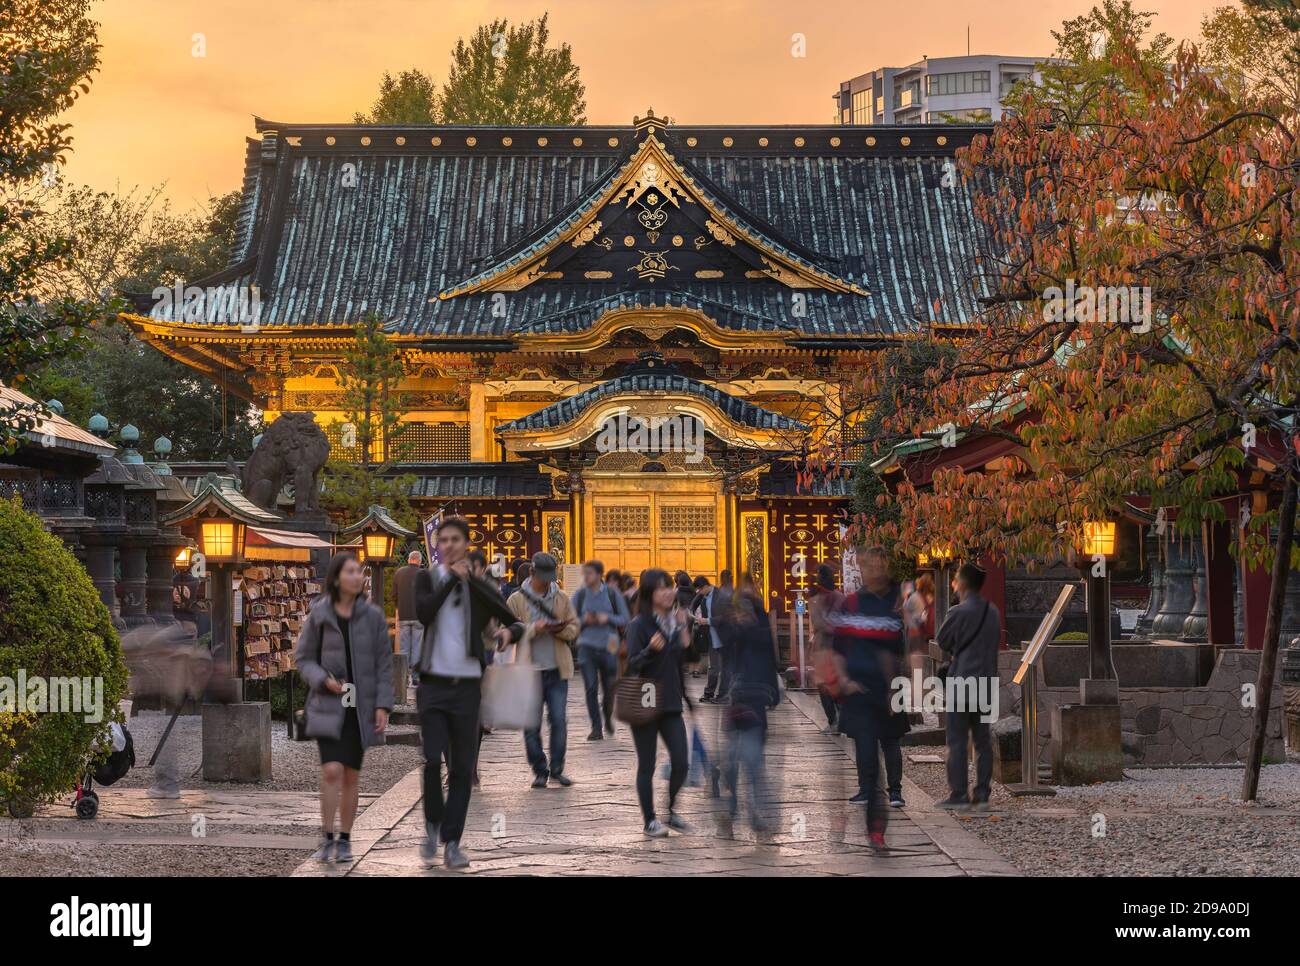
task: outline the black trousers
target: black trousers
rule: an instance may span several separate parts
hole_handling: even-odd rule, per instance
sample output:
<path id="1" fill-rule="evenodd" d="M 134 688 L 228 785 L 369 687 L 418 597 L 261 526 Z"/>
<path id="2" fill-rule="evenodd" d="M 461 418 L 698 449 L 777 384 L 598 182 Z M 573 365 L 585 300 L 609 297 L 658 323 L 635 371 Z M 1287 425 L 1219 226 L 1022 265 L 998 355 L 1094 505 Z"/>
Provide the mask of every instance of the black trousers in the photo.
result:
<path id="1" fill-rule="evenodd" d="M 417 710 L 420 722 L 424 756 L 423 791 L 425 820 L 441 826 L 440 837 L 443 842 L 458 841 L 462 835 L 468 808 L 479 743 L 479 713 L 482 682 L 476 678 L 454 679 L 422 675 L 417 690 Z M 444 802 L 440 764 L 445 753 L 447 758 L 449 775 L 447 795 Z"/>
<path id="2" fill-rule="evenodd" d="M 661 735 L 668 750 L 670 765 L 669 792 L 670 813 L 676 797 L 687 778 L 689 764 L 686 728 L 681 711 L 663 713 L 653 723 L 631 727 L 637 758 L 636 786 L 645 824 L 656 818 L 653 801 L 653 779 L 656 762 L 657 740 Z"/>
<path id="3" fill-rule="evenodd" d="M 947 748 L 947 775 L 951 794 L 958 799 L 966 799 L 968 787 L 968 736 L 973 739 L 976 761 L 976 783 L 971 799 L 976 802 L 989 800 L 992 771 L 992 745 L 990 724 L 980 720 L 980 711 L 955 712 L 948 710 L 945 714 L 945 724 Z"/>

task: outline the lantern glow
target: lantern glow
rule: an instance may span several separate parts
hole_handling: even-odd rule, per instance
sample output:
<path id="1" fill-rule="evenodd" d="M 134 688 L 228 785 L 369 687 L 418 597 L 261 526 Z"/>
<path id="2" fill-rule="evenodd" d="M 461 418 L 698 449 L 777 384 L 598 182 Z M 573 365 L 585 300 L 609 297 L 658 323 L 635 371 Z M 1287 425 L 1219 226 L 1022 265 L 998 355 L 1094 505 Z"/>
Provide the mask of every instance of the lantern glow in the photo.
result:
<path id="1" fill-rule="evenodd" d="M 1114 555 L 1116 550 L 1116 536 L 1117 524 L 1112 521 L 1088 521 L 1083 524 L 1083 555 L 1090 557 L 1100 555 L 1109 557 Z"/>
<path id="2" fill-rule="evenodd" d="M 200 545 L 205 556 L 210 562 L 234 562 L 242 549 L 243 525 L 229 519 L 206 519 L 200 523 Z"/>

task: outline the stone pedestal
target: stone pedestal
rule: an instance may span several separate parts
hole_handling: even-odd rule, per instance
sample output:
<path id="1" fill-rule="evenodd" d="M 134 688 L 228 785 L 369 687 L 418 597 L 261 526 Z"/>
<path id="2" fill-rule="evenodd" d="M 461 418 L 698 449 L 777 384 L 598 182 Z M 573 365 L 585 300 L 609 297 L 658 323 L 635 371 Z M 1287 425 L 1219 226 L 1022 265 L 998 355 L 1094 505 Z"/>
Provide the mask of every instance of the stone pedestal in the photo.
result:
<path id="1" fill-rule="evenodd" d="M 1121 780 L 1123 776 L 1123 757 L 1121 743 L 1121 709 L 1117 703 L 1112 705 L 1098 704 L 1059 705 L 1052 709 L 1051 726 L 1051 749 L 1055 779 L 1059 785 L 1072 786 Z"/>
<path id="2" fill-rule="evenodd" d="M 407 655 L 399 653 L 394 653 L 392 659 L 394 706 L 406 705 L 408 700 L 408 689 L 410 674 Z"/>
<path id="3" fill-rule="evenodd" d="M 1022 723 L 1018 717 L 1008 716 L 997 721 L 991 727 L 993 750 L 993 780 L 1004 785 L 1014 784 L 1022 782 Z"/>
<path id="4" fill-rule="evenodd" d="M 147 547 L 136 542 L 124 543 L 120 549 L 121 581 L 122 593 L 120 605 L 122 617 L 128 628 L 147 625 L 153 622 L 147 611 Z"/>
<path id="5" fill-rule="evenodd" d="M 1117 679 L 1106 679 L 1086 678 L 1079 681 L 1080 694 L 1080 703 L 1087 705 L 1119 705 L 1119 685 Z"/>
<path id="6" fill-rule="evenodd" d="M 239 782 L 248 783 L 268 781 L 272 778 L 271 735 L 271 706 L 269 702 L 241 702 L 228 704 L 204 704 L 202 708 L 202 764 L 204 780 L 215 782 Z"/>

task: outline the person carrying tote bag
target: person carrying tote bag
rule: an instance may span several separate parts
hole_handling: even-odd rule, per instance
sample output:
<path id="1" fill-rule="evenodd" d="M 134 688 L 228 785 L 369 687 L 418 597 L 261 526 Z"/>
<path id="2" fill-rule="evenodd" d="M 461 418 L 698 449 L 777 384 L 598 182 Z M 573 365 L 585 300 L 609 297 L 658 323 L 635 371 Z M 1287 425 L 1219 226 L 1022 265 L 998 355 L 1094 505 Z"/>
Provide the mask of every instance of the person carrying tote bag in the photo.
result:
<path id="1" fill-rule="evenodd" d="M 522 731 L 541 728 L 543 690 L 541 670 L 533 665 L 531 651 L 531 634 L 527 634 L 515 649 L 515 659 L 511 662 L 495 662 L 486 667 L 483 674 L 481 716 L 482 725 L 491 730 L 509 730 Z"/>
<path id="2" fill-rule="evenodd" d="M 688 651 L 686 622 L 679 620 L 675 612 L 676 589 L 667 572 L 656 568 L 643 571 L 639 582 L 637 616 L 627 628 L 628 676 L 620 681 L 616 702 L 616 714 L 630 725 L 637 756 L 636 787 L 647 837 L 659 838 L 667 836 L 670 830 L 687 831 L 689 827 L 673 810 L 674 802 L 688 775 L 689 763 L 686 726 L 683 717 L 685 702 L 683 664 Z M 661 737 L 669 752 L 669 817 L 666 825 L 657 819 L 653 802 L 653 783 L 657 746 Z M 636 715 L 640 724 L 628 719 Z"/>

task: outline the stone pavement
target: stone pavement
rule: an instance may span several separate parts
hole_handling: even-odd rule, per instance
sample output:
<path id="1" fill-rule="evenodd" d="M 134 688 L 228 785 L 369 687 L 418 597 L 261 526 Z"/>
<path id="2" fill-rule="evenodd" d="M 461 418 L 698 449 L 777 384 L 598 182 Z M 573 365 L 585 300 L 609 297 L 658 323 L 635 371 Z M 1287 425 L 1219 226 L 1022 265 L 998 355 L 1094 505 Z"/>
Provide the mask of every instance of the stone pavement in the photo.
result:
<path id="1" fill-rule="evenodd" d="M 520 733 L 498 733 L 484 738 L 480 763 L 481 787 L 474 790 L 463 845 L 473 864 L 464 874 L 424 868 L 417 854 L 423 831 L 420 769 L 406 776 L 360 815 L 352 836 L 356 860 L 349 866 L 322 866 L 308 860 L 294 875 L 414 876 L 419 875 L 832 875 L 903 876 L 1015 875 L 1014 868 L 938 809 L 920 789 L 905 779 L 906 809 L 891 811 L 887 854 L 874 856 L 866 845 L 864 808 L 846 803 L 857 787 L 849 740 L 824 736 L 816 694 L 793 693 L 771 714 L 767 761 L 769 792 L 776 815 L 776 833 L 759 842 L 749 827 L 745 802 L 733 831 L 725 820 L 727 799 L 709 798 L 707 785 L 683 789 L 677 809 L 694 829 L 659 840 L 645 839 L 634 787 L 635 755 L 627 728 L 619 724 L 615 737 L 587 743 L 589 726 L 579 678 L 569 688 L 568 774 L 576 781 L 572 787 L 533 790 Z M 701 729 L 710 755 L 722 749 L 721 709 L 703 704 L 699 709 Z M 666 781 L 655 779 L 657 807 L 666 808 Z"/>

